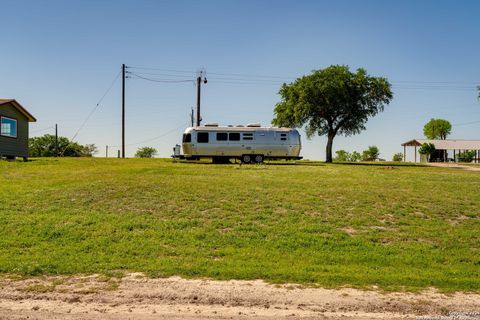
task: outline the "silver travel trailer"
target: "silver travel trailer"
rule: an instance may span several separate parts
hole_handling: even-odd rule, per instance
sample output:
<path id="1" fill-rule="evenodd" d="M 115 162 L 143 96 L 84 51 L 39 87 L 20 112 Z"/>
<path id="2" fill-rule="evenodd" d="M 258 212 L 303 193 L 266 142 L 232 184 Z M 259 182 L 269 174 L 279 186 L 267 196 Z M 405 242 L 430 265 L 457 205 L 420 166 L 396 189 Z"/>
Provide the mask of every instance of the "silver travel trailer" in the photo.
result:
<path id="1" fill-rule="evenodd" d="M 301 142 L 299 132 L 295 129 L 290 128 L 262 127 L 258 124 L 227 126 L 222 127 L 215 123 L 211 123 L 204 126 L 194 127 L 190 127 L 186 129 L 183 135 L 182 144 L 183 151 L 185 159 L 194 160 L 204 157 L 211 157 L 214 162 L 221 162 L 232 158 L 239 159 L 244 163 L 261 163 L 266 159 L 300 159 Z"/>

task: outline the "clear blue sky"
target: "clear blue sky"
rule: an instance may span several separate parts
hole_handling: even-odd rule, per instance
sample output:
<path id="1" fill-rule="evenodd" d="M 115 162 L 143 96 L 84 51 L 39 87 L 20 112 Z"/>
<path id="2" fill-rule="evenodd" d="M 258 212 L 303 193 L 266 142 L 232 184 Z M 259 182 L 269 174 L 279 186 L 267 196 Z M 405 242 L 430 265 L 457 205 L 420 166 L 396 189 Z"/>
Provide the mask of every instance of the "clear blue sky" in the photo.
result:
<path id="1" fill-rule="evenodd" d="M 383 158 L 390 159 L 393 153 L 403 151 L 399 144 L 409 139 L 422 137 L 422 125 L 432 117 L 446 118 L 456 125 L 480 120 L 480 104 L 476 98 L 475 85 L 480 83 L 480 44 L 479 1 L 248 1 L 96 1 L 42 1 L 0 0 L 0 10 L 2 14 L 0 66 L 0 97 L 15 98 L 37 117 L 38 122 L 31 125 L 32 135 L 42 135 L 53 130 L 42 130 L 58 123 L 61 135 L 72 137 L 118 73 L 122 64 L 177 70 L 171 71 L 135 69 L 130 71 L 166 74 L 145 76 L 160 79 L 194 79 L 198 68 L 205 68 L 209 82 L 204 88 L 202 99 L 204 122 L 218 122 L 222 124 L 271 123 L 281 81 L 289 82 L 302 75 L 333 64 L 347 64 L 353 69 L 364 66 L 371 75 L 387 77 L 393 84 L 394 99 L 384 112 L 368 122 L 367 130 L 354 137 L 336 137 L 333 149 L 362 150 L 369 145 L 378 145 Z M 160 156 L 169 156 L 174 145 L 180 142 L 181 134 L 189 119 L 190 108 L 195 105 L 196 89 L 192 83 L 159 83 L 127 78 L 127 145 L 162 136 L 155 140 L 127 147 L 127 155 L 132 156 L 137 147 L 145 145 L 157 147 Z M 117 81 L 98 109 L 75 139 L 82 143 L 95 143 L 99 148 L 99 156 L 104 155 L 105 145 L 120 145 L 120 82 Z M 310 159 L 325 159 L 325 137 L 316 137 L 309 141 L 304 138 L 303 156 Z M 480 139 L 480 123 L 453 127 L 452 138 Z M 263 75 L 268 77 L 244 77 L 231 74 Z"/>

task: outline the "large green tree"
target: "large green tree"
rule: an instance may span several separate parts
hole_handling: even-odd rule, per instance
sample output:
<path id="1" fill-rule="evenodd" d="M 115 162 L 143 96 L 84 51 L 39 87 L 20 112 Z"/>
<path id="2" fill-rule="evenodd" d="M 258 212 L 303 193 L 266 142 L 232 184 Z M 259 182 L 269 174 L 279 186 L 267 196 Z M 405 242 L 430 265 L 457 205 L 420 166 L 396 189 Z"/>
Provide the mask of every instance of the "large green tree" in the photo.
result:
<path id="1" fill-rule="evenodd" d="M 429 139 L 438 139 L 445 140 L 447 137 L 451 132 L 452 126 L 450 122 L 446 120 L 442 119 L 434 119 L 432 118 L 426 125 L 425 123 L 424 129 L 423 129 L 425 137 Z"/>
<path id="2" fill-rule="evenodd" d="M 302 77 L 289 84 L 283 84 L 279 92 L 281 99 L 274 109 L 275 116 L 272 123 L 279 126 L 299 127 L 306 126 L 307 137 L 310 138 L 316 134 L 321 135 L 327 135 L 326 162 L 332 162 L 332 147 L 334 138 L 338 133 L 348 136 L 360 133 L 365 127 L 367 120 L 383 110 L 385 105 L 389 103 L 393 96 L 390 84 L 386 78 L 369 76 L 365 69 L 358 69 L 355 73 L 350 71 L 348 66 L 334 65 L 321 70 L 314 70 L 311 74 Z"/>

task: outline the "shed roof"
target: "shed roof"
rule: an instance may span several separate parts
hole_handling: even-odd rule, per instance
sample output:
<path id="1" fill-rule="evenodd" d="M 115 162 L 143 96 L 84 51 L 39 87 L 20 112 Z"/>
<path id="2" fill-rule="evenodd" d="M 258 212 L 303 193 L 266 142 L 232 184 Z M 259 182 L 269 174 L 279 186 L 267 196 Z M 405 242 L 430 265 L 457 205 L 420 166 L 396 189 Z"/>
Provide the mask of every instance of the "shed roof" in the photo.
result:
<path id="1" fill-rule="evenodd" d="M 19 103 L 14 99 L 4 99 L 0 98 L 0 106 L 8 103 L 12 104 L 15 108 L 27 118 L 29 122 L 36 122 L 36 118 L 32 115 Z"/>
<path id="2" fill-rule="evenodd" d="M 452 139 L 442 140 L 415 139 L 414 139 L 401 144 L 404 146 L 420 146 L 425 143 L 432 143 L 436 149 L 441 150 L 453 150 L 457 149 L 466 150 L 480 150 L 480 140 L 456 140 Z"/>

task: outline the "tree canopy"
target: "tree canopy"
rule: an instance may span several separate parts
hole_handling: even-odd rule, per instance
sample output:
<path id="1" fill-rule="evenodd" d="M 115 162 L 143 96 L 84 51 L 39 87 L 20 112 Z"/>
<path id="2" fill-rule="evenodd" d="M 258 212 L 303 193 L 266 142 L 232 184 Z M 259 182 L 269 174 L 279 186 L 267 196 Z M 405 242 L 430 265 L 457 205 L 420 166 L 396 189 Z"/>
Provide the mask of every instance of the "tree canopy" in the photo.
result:
<path id="1" fill-rule="evenodd" d="M 393 155 L 392 160 L 392 161 L 397 162 L 402 162 L 404 157 L 403 153 L 397 153 Z"/>
<path id="2" fill-rule="evenodd" d="M 350 161 L 350 157 L 351 157 L 350 153 L 344 150 L 338 150 L 334 153 L 336 153 L 336 155 L 333 161 L 344 162 Z"/>
<path id="3" fill-rule="evenodd" d="M 355 151 L 354 151 L 351 153 L 347 152 L 349 151 L 341 150 L 337 150 L 335 154 L 336 154 L 335 158 L 333 159 L 334 161 L 343 162 L 357 162 L 362 160 L 362 156 L 359 152 Z"/>
<path id="4" fill-rule="evenodd" d="M 465 150 L 467 151 L 460 152 L 458 153 L 457 158 L 459 162 L 465 162 L 469 163 L 473 161 L 475 158 L 476 152 L 473 150 Z"/>
<path id="5" fill-rule="evenodd" d="M 359 152 L 355 151 L 353 151 L 350 155 L 350 161 L 353 162 L 357 162 L 361 161 L 362 157 L 362 156 Z"/>
<path id="6" fill-rule="evenodd" d="M 29 153 L 31 157 L 52 157 L 56 156 L 55 139 L 55 135 L 47 134 L 42 136 L 29 138 Z M 88 156 L 93 156 L 97 151 L 97 147 L 93 144 L 88 144 L 84 146 L 72 141 L 65 137 L 59 136 L 58 139 L 58 156 L 69 156 L 73 157 Z"/>
<path id="7" fill-rule="evenodd" d="M 137 152 L 135 153 L 135 157 L 142 158 L 152 158 L 157 154 L 157 150 L 155 148 L 151 147 L 140 147 L 142 148 L 138 148 Z"/>
<path id="8" fill-rule="evenodd" d="M 433 118 L 426 124 L 425 125 L 423 131 L 425 136 L 429 139 L 438 139 L 445 140 L 447 137 L 451 132 L 452 126 L 450 122 L 446 120 L 442 119 L 433 119 Z"/>
<path id="9" fill-rule="evenodd" d="M 332 147 L 334 138 L 338 133 L 347 136 L 357 134 L 366 129 L 365 125 L 369 118 L 382 111 L 385 105 L 389 103 L 393 96 L 390 84 L 386 78 L 369 76 L 365 70 L 360 68 L 354 73 L 350 71 L 348 66 L 334 65 L 323 69 L 314 71 L 310 74 L 297 79 L 291 84 L 283 84 L 279 92 L 281 100 L 276 106 L 274 110 L 275 115 L 272 123 L 279 126 L 298 127 L 306 126 L 307 137 L 310 138 L 316 134 L 321 135 L 327 135 L 326 158 L 327 163 L 332 161 Z"/>
<path id="10" fill-rule="evenodd" d="M 427 161 L 430 161 L 430 157 L 436 150 L 434 144 L 430 143 L 426 143 L 422 144 L 418 151 L 421 155 L 423 155 L 427 157 Z"/>
<path id="11" fill-rule="evenodd" d="M 365 161 L 373 161 L 377 160 L 380 154 L 379 149 L 377 146 L 369 146 L 368 149 L 363 151 L 362 156 L 362 160 Z"/>

